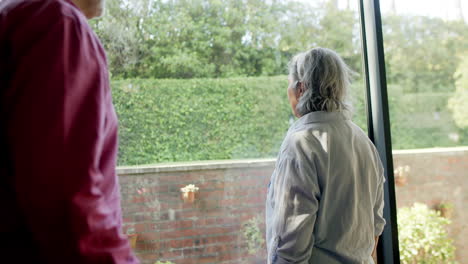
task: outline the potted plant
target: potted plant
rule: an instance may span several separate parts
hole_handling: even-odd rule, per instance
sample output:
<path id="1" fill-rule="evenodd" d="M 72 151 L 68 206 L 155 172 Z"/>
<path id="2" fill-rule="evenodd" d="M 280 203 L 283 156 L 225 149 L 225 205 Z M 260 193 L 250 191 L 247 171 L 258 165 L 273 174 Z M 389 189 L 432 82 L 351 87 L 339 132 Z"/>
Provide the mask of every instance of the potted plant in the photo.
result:
<path id="1" fill-rule="evenodd" d="M 185 203 L 194 203 L 196 194 L 199 190 L 199 187 L 197 187 L 193 184 L 190 184 L 186 186 L 182 188 L 181 187 L 182 198 Z"/>
<path id="2" fill-rule="evenodd" d="M 410 168 L 407 164 L 406 166 L 399 166 L 394 170 L 394 174 L 395 184 L 399 187 L 405 186 L 407 184 L 408 180 L 408 174 L 410 170 Z"/>
<path id="3" fill-rule="evenodd" d="M 134 228 L 132 227 L 128 227 L 130 228 L 127 228 L 126 234 L 128 238 L 128 240 L 132 249 L 134 249 L 136 248 L 136 244 L 138 239 L 138 234 L 136 234 Z"/>
<path id="4" fill-rule="evenodd" d="M 154 186 L 154 183 L 148 179 L 137 179 L 135 182 L 136 191 L 137 195 L 134 198 L 141 199 L 144 201 L 143 203 L 148 211 L 149 212 L 158 211 L 160 208 L 160 203 L 155 195 L 151 193 L 151 187 Z"/>
<path id="5" fill-rule="evenodd" d="M 244 238 L 247 243 L 247 249 L 249 254 L 256 254 L 261 251 L 264 246 L 265 241 L 264 239 L 264 235 L 261 230 L 259 226 L 263 223 L 261 219 L 263 219 L 258 216 L 257 216 L 250 219 L 242 224 L 242 230 Z"/>
<path id="6" fill-rule="evenodd" d="M 445 218 L 451 218 L 453 213 L 453 207 L 454 207 L 452 203 L 446 202 L 441 202 L 437 207 L 437 211 L 439 211 L 441 216 Z"/>
<path id="7" fill-rule="evenodd" d="M 156 196 L 151 192 L 151 188 L 155 185 L 154 182 L 147 178 L 139 178 L 135 180 L 135 184 L 130 187 L 135 189 L 127 191 L 134 193 L 134 199 L 140 204 L 145 206 L 142 209 L 134 214 L 143 216 L 150 217 L 155 220 L 158 215 L 158 212 L 160 208 L 160 203 Z M 143 239 L 143 236 L 139 237 L 135 230 L 133 226 L 129 226 L 126 230 L 126 234 L 131 247 L 135 249 L 137 245 L 137 241 Z"/>

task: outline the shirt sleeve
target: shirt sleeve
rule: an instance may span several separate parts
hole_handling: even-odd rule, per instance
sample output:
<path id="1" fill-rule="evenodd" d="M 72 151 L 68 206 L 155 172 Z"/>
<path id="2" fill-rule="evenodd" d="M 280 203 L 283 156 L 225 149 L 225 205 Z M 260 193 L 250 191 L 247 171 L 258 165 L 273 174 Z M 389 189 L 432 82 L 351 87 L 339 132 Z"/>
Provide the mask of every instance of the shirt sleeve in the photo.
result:
<path id="1" fill-rule="evenodd" d="M 11 108 L 8 130 L 9 146 L 12 158 L 16 199 L 26 226 L 39 250 L 44 263 L 70 263 L 91 264 L 138 263 L 120 229 L 121 220 L 120 209 L 116 209 L 119 197 L 117 182 L 109 184 L 115 180 L 116 175 L 103 175 L 100 164 L 107 162 L 103 158 L 103 144 L 106 127 L 106 102 L 109 91 L 106 83 L 105 66 L 99 59 L 98 47 L 91 33 L 74 17 L 49 15 L 47 19 L 31 18 L 44 28 L 44 32 L 30 31 L 23 34 L 35 34 L 34 41 L 25 45 L 20 41 L 18 46 L 24 48 L 17 56 L 17 65 L 11 83 L 14 101 Z M 20 31 L 12 38 L 21 39 Z"/>
<path id="2" fill-rule="evenodd" d="M 379 179 L 377 189 L 375 202 L 373 210 L 374 216 L 374 236 L 380 236 L 382 233 L 384 229 L 386 222 L 383 216 L 384 200 L 384 185 L 385 181 L 384 170 L 379 157 L 378 159 L 377 159 L 377 160 L 379 168 Z"/>
<path id="3" fill-rule="evenodd" d="M 285 264 L 289 263 L 306 264 L 311 256 L 314 243 L 314 237 L 313 232 L 319 204 L 319 191 L 315 167 L 313 161 L 305 158 L 290 158 L 286 157 L 278 166 L 278 172 L 273 183 L 275 188 L 273 214 L 273 225 L 272 227 L 276 234 L 270 254 L 271 263 L 276 264 Z"/>

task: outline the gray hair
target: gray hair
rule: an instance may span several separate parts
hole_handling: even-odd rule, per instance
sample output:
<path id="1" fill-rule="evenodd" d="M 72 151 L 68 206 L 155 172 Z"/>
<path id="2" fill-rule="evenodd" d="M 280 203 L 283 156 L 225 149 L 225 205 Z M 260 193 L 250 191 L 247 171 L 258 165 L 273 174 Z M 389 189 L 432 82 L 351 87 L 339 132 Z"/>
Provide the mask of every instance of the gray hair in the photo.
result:
<path id="1" fill-rule="evenodd" d="M 306 52 L 300 53 L 292 58 L 289 64 L 289 76 L 293 82 L 294 89 L 297 89 L 299 82 L 304 84 L 304 90 L 303 94 L 300 98 L 296 107 L 296 111 L 301 115 L 316 111 L 340 111 L 351 110 L 351 106 L 346 102 L 348 93 L 348 89 L 350 85 L 352 72 L 339 55 L 330 49 L 322 48 L 315 48 Z"/>

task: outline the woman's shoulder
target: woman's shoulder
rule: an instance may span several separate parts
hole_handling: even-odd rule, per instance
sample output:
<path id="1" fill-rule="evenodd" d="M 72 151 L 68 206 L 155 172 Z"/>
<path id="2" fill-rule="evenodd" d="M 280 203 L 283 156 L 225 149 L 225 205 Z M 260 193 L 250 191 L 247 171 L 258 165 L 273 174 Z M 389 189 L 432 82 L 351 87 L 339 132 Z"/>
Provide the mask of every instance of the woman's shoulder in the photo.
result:
<path id="1" fill-rule="evenodd" d="M 306 127 L 289 131 L 286 136 L 281 147 L 279 155 L 285 157 L 293 159 L 300 159 L 321 153 L 326 153 L 328 144 L 328 137 L 327 133 L 322 133 L 318 130 L 311 129 Z"/>

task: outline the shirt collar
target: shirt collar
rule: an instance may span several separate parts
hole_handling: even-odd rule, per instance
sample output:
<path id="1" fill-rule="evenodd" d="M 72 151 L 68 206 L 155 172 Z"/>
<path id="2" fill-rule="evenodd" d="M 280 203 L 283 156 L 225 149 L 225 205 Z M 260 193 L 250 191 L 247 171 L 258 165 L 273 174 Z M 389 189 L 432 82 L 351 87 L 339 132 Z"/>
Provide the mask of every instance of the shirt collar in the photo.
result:
<path id="1" fill-rule="evenodd" d="M 298 119 L 297 123 L 302 123 L 304 124 L 311 123 L 330 122 L 340 120 L 350 120 L 349 113 L 342 111 L 327 112 L 325 111 L 318 111 L 316 112 L 312 112 L 305 115 Z"/>

